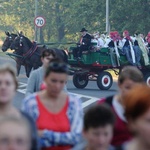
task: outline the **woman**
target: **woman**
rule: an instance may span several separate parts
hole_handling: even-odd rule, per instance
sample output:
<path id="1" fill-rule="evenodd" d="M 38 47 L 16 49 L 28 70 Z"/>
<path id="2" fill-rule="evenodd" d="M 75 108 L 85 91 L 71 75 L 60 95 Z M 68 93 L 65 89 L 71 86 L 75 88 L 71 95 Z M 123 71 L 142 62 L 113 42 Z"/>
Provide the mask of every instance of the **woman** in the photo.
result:
<path id="1" fill-rule="evenodd" d="M 16 90 L 18 86 L 18 81 L 17 83 L 16 75 L 14 69 L 10 66 L 12 65 L 3 65 L 5 66 L 0 66 L 0 118 L 4 116 L 12 116 L 20 118 L 24 117 L 25 118 L 30 122 L 31 126 L 33 132 L 32 133 L 32 150 L 37 150 L 38 148 L 37 138 L 36 129 L 34 125 L 34 123 L 30 117 L 24 113 L 22 113 L 18 110 L 12 105 L 13 98 L 16 93 Z"/>
<path id="2" fill-rule="evenodd" d="M 120 45 L 120 41 L 121 39 L 119 34 L 118 31 L 112 31 L 114 32 L 110 32 L 109 38 L 107 39 L 105 44 L 104 47 L 109 47 L 110 53 L 111 62 L 113 67 L 120 66 L 119 60 L 120 56 L 118 49 L 118 48 Z"/>
<path id="3" fill-rule="evenodd" d="M 8 116 L 6 117 L 0 117 L 0 150 L 31 150 L 32 140 L 32 131 L 30 127 L 29 122 L 23 118 L 13 117 Z"/>
<path id="4" fill-rule="evenodd" d="M 49 63 L 51 59 L 56 58 L 56 55 L 53 50 L 50 49 L 46 49 L 42 52 L 41 59 L 43 65 L 37 69 L 32 72 L 28 80 L 27 88 L 26 92 L 26 96 L 27 96 L 35 92 L 40 91 L 40 90 L 45 88 L 44 84 L 41 83 L 43 83 L 43 79 L 45 70 Z"/>
<path id="5" fill-rule="evenodd" d="M 44 150 L 46 148 L 49 150 L 65 150 L 69 149 L 74 145 L 80 141 L 81 137 L 82 128 L 83 120 L 83 113 L 80 101 L 81 100 L 73 95 L 69 95 L 63 91 L 66 81 L 67 83 L 68 66 L 64 63 L 58 59 L 53 59 L 50 63 L 46 70 L 44 78 L 44 81 L 47 87 L 46 89 L 36 93 L 28 97 L 23 101 L 23 105 L 22 109 L 30 115 L 35 121 L 39 131 L 39 133 L 41 144 L 41 148 L 42 146 Z"/>
<path id="6" fill-rule="evenodd" d="M 150 148 L 150 108 L 150 89 L 147 85 L 143 84 L 144 85 L 139 85 L 132 89 L 127 95 L 124 99 L 125 113 L 126 118 L 128 122 L 128 125 L 130 130 L 133 134 L 133 138 L 130 142 L 126 143 L 125 142 L 119 150 L 149 150 Z"/>
<path id="7" fill-rule="evenodd" d="M 144 40 L 141 35 L 142 34 L 137 33 L 139 34 L 136 34 L 137 41 L 140 49 L 141 50 L 144 61 L 145 66 L 146 66 L 150 65 L 149 60 L 148 54 L 148 50 L 145 44 Z"/>
<path id="8" fill-rule="evenodd" d="M 144 81 L 142 73 L 136 67 L 130 66 L 126 66 L 128 67 L 123 68 L 119 76 L 118 81 L 118 85 L 120 92 L 116 95 L 108 97 L 99 101 L 100 105 L 102 103 L 106 103 L 110 105 L 116 117 L 116 121 L 114 129 L 114 136 L 112 141 L 112 145 L 118 146 L 119 145 L 126 141 L 130 140 L 132 136 L 128 129 L 127 124 L 126 118 L 124 116 L 124 98 L 126 95 L 131 89 L 139 84 L 143 83 Z"/>
<path id="9" fill-rule="evenodd" d="M 128 61 L 131 65 L 136 66 L 137 64 L 135 63 L 137 63 L 136 59 L 136 55 L 134 50 L 133 47 L 131 38 L 128 31 L 126 29 L 123 33 L 123 37 L 124 37 L 122 40 L 122 46 L 123 44 L 122 53 L 125 54 Z M 139 56 L 140 58 L 142 57 L 140 56 Z"/>

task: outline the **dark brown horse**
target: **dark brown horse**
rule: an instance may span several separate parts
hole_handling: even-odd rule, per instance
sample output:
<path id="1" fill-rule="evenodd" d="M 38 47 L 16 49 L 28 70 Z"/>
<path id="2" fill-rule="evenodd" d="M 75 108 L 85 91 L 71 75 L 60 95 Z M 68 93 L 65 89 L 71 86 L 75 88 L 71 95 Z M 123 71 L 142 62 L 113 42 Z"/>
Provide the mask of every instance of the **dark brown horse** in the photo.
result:
<path id="1" fill-rule="evenodd" d="M 4 41 L 2 47 L 2 51 L 5 52 L 10 48 L 10 46 L 14 40 L 17 36 L 17 34 L 12 33 L 10 34 L 9 32 L 5 32 L 6 36 L 7 36 Z M 15 57 L 17 71 L 17 75 L 19 75 L 21 67 L 22 64 L 25 68 L 26 71 L 26 65 L 21 63 L 21 58 L 19 57 Z M 21 55 L 20 51 L 17 47 L 15 50 L 15 54 L 16 53 L 19 55 Z"/>
<path id="2" fill-rule="evenodd" d="M 32 69 L 36 69 L 42 65 L 40 55 L 41 57 L 41 54 L 45 48 L 46 47 L 38 47 L 35 42 L 31 42 L 28 38 L 21 34 L 19 34 L 12 43 L 10 47 L 12 49 L 16 50 L 17 48 L 17 51 L 19 48 L 19 54 L 21 54 L 22 58 L 21 60 L 20 60 L 22 64 L 26 64 L 26 74 L 28 78 Z M 66 55 L 65 51 L 58 49 L 54 48 L 56 49 L 53 49 L 57 56 L 58 57 L 65 61 L 66 63 L 68 59 L 67 53 Z M 18 54 L 18 51 L 16 53 Z"/>

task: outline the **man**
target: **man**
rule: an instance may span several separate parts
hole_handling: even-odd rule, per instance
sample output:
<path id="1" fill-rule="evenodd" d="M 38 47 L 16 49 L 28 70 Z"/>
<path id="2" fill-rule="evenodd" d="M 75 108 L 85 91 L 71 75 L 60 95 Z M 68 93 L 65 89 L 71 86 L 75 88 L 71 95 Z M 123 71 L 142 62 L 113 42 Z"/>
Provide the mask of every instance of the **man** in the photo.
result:
<path id="1" fill-rule="evenodd" d="M 32 71 L 30 76 L 31 77 L 29 77 L 27 86 L 26 95 L 27 96 L 33 93 L 41 90 L 43 81 L 44 73 L 46 68 L 51 60 L 56 57 L 56 55 L 53 50 L 49 49 L 46 49 L 42 52 L 41 59 L 43 65 L 37 69 Z"/>
<path id="2" fill-rule="evenodd" d="M 73 48 L 73 53 L 74 59 L 81 59 L 82 53 L 84 51 L 88 51 L 89 48 L 91 44 L 91 39 L 92 39 L 91 35 L 86 32 L 89 31 L 84 28 L 82 28 L 80 32 L 81 32 L 82 35 L 79 42 L 78 43 L 76 48 L 74 50 Z"/>
<path id="3" fill-rule="evenodd" d="M 86 141 L 84 142 L 83 142 L 72 149 L 73 150 L 114 150 L 116 149 L 112 146 L 110 144 L 113 137 L 113 131 L 114 123 L 115 121 L 114 116 L 109 106 L 105 105 L 98 105 L 92 107 L 85 113 L 84 120 L 84 124 L 83 135 Z"/>

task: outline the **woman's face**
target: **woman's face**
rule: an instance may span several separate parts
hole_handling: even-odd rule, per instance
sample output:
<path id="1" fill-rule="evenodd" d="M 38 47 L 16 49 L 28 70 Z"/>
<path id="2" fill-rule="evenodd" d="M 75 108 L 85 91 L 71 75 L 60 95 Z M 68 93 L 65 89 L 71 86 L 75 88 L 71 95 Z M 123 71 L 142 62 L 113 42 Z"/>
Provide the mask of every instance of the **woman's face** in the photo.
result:
<path id="1" fill-rule="evenodd" d="M 5 103 L 10 102 L 13 98 L 16 92 L 16 86 L 14 80 L 12 76 L 9 72 L 2 72 L 4 73 L 0 73 L 0 103 Z"/>
<path id="2" fill-rule="evenodd" d="M 48 93 L 49 93 L 54 96 L 58 96 L 59 94 L 63 89 L 67 81 L 67 76 L 68 78 L 67 74 L 63 73 L 58 73 L 52 72 L 46 77 L 45 78 L 44 82 L 45 81 Z"/>
<path id="3" fill-rule="evenodd" d="M 149 147 L 150 150 L 150 107 L 149 109 L 146 113 L 139 117 L 134 121 L 129 121 L 129 125 L 131 130 L 135 133 L 135 136 L 141 140 L 143 144 L 144 142 L 145 144 L 145 145 Z"/>
<path id="4" fill-rule="evenodd" d="M 44 67 L 47 67 L 50 61 L 54 58 L 52 54 L 48 56 L 46 56 L 43 58 L 41 58 L 42 62 Z"/>
<path id="5" fill-rule="evenodd" d="M 22 125 L 12 122 L 8 122 L 6 123 L 2 123 L 0 126 L 0 150 L 31 150 L 31 137 L 29 131 L 26 126 L 20 126 Z"/>
<path id="6" fill-rule="evenodd" d="M 131 89 L 137 85 L 138 85 L 140 84 L 129 79 L 125 79 L 123 83 L 122 84 L 118 84 L 120 92 L 122 98 L 124 98 Z"/>

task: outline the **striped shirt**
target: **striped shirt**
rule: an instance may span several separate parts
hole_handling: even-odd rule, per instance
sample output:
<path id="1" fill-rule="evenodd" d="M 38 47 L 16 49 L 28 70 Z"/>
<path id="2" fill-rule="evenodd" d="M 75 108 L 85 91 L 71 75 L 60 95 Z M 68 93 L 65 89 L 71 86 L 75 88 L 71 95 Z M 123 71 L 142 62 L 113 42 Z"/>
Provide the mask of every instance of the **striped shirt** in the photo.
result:
<path id="1" fill-rule="evenodd" d="M 67 110 L 67 114 L 70 124 L 71 127 L 70 132 L 56 132 L 49 130 L 46 129 L 43 131 L 43 135 L 44 136 L 40 137 L 40 141 L 41 147 L 48 147 L 56 145 L 76 145 L 82 138 L 83 119 L 83 111 L 80 98 L 77 96 L 70 94 L 68 94 L 69 100 L 68 108 Z M 34 93 L 23 100 L 22 109 L 22 110 L 30 115 L 34 120 L 36 122 L 39 116 L 38 103 L 37 105 L 36 97 L 37 93 Z"/>

